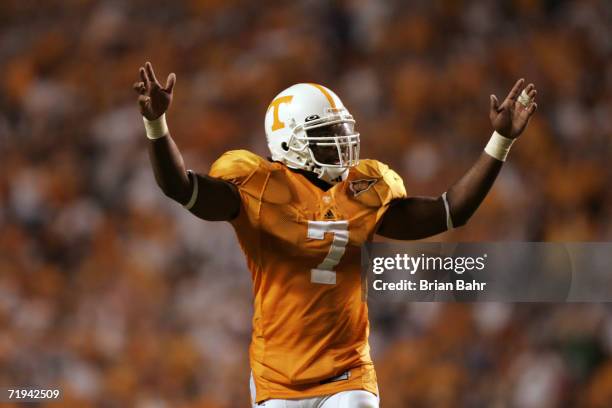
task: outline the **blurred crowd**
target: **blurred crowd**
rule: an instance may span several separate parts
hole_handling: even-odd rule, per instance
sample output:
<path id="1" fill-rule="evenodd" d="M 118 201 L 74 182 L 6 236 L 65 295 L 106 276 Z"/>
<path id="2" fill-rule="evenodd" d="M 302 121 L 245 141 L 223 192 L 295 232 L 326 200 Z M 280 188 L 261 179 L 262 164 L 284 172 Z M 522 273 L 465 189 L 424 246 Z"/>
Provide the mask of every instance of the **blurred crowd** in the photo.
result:
<path id="1" fill-rule="evenodd" d="M 234 0 L 139 1 L 97 0 L 3 1 L 0 11 L 0 386 L 48 385 L 63 388 L 65 407 L 248 407 L 248 344 L 250 340 L 251 294 L 249 274 L 229 224 L 201 222 L 161 194 L 155 183 L 146 152 L 146 140 L 132 85 L 138 78 L 138 67 L 150 59 L 160 80 L 173 71 L 178 75 L 174 101 L 168 116 L 168 124 L 189 168 L 206 173 L 211 162 L 227 149 L 244 148 L 266 155 L 263 117 L 270 100 L 281 90 L 296 82 L 318 82 L 335 89 L 356 118 L 362 138 L 362 156 L 383 160 L 402 175 L 410 195 L 439 195 L 477 158 L 492 132 L 488 117 L 490 93 L 501 99 L 520 76 L 537 85 L 539 110 L 514 148 L 491 194 L 466 227 L 433 238 L 444 241 L 524 240 L 529 241 L 609 241 L 612 237 L 612 24 L 612 4 L 605 0 L 424 1 L 308 0 L 285 2 Z M 371 341 L 384 407 L 612 407 L 612 312 L 607 304 L 461 304 L 415 303 L 407 305 L 371 305 Z"/>

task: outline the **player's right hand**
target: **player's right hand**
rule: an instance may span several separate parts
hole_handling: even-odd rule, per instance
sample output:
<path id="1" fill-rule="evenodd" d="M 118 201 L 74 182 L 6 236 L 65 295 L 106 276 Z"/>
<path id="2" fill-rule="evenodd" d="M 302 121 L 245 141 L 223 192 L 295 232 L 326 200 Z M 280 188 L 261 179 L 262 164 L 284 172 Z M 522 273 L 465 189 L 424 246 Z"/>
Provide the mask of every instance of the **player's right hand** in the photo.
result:
<path id="1" fill-rule="evenodd" d="M 133 87 L 139 95 L 138 102 L 141 114 L 148 120 L 155 120 L 167 111 L 172 101 L 173 94 L 173 90 L 176 80 L 176 75 L 172 73 L 168 75 L 165 87 L 162 87 L 157 80 L 150 62 L 146 62 L 144 67 L 139 67 L 139 73 L 141 81 L 134 83 Z"/>

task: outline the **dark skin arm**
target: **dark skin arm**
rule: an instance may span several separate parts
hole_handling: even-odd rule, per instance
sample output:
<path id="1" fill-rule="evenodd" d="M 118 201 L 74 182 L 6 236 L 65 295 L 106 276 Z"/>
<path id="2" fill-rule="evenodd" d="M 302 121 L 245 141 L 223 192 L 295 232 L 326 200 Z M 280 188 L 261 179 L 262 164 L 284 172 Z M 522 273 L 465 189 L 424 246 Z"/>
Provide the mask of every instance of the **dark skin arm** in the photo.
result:
<path id="1" fill-rule="evenodd" d="M 190 200 L 194 186 L 193 177 L 197 177 L 198 187 L 198 199 L 190 211 L 200 218 L 211 221 L 231 220 L 238 214 L 240 207 L 240 197 L 236 187 L 231 183 L 204 175 L 195 174 L 191 177 L 188 176 L 181 153 L 169 133 L 164 136 L 153 140 L 147 139 L 149 142 L 148 151 L 157 184 L 167 196 L 184 205 Z M 161 86 L 155 76 L 152 66 L 148 61 L 144 67 L 140 67 L 139 72 L 141 81 L 134 84 L 134 88 L 139 95 L 138 101 L 141 114 L 148 120 L 152 121 L 158 118 L 167 111 L 172 101 L 176 77 L 173 73 L 168 76 L 165 87 Z"/>
<path id="2" fill-rule="evenodd" d="M 412 197 L 398 200 L 391 204 L 380 224 L 376 234 L 389 238 L 404 240 L 420 239 L 435 235 L 447 230 L 445 209 L 442 197 Z M 473 166 L 455 183 L 447 191 L 447 198 L 454 227 L 464 225 L 474 213 L 487 195 L 502 167 L 503 162 L 494 158 L 483 152 Z M 517 101 L 525 80 L 519 79 L 501 105 L 495 96 L 491 94 L 490 119 L 494 129 L 500 134 L 513 139 L 517 138 L 524 130 L 537 107 L 534 101 L 537 92 L 533 84 L 529 84 L 525 89 L 531 101 L 526 107 Z"/>

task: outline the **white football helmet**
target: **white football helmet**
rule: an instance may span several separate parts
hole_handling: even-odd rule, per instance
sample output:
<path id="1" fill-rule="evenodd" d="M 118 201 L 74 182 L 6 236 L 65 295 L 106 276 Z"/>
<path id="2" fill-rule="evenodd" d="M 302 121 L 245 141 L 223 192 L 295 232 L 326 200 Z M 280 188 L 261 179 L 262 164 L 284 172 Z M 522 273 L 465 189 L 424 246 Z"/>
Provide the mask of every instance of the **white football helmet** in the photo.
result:
<path id="1" fill-rule="evenodd" d="M 291 168 L 313 171 L 323 180 L 332 183 L 345 179 L 348 173 L 348 169 L 358 163 L 360 142 L 358 133 L 354 132 L 355 121 L 336 94 L 324 86 L 308 83 L 300 83 L 285 89 L 276 96 L 268 107 L 265 119 L 265 130 L 268 144 L 273 160 L 281 162 Z M 313 136 L 312 133 L 319 134 L 322 127 L 343 123 L 344 134 L 328 133 L 323 136 Z M 333 146 L 337 152 L 331 160 L 318 157 L 312 148 L 320 152 L 322 147 L 329 149 Z"/>

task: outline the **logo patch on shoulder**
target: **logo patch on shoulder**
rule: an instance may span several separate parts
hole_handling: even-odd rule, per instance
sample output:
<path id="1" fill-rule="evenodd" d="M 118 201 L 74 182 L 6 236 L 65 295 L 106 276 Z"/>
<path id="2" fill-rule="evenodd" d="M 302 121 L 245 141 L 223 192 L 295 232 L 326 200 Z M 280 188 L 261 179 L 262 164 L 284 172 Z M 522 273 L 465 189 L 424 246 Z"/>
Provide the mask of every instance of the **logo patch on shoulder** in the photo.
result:
<path id="1" fill-rule="evenodd" d="M 357 196 L 371 188 L 378 180 L 376 179 L 360 179 L 358 180 L 354 180 L 349 183 L 349 187 L 350 189 L 354 194 L 354 196 Z"/>

